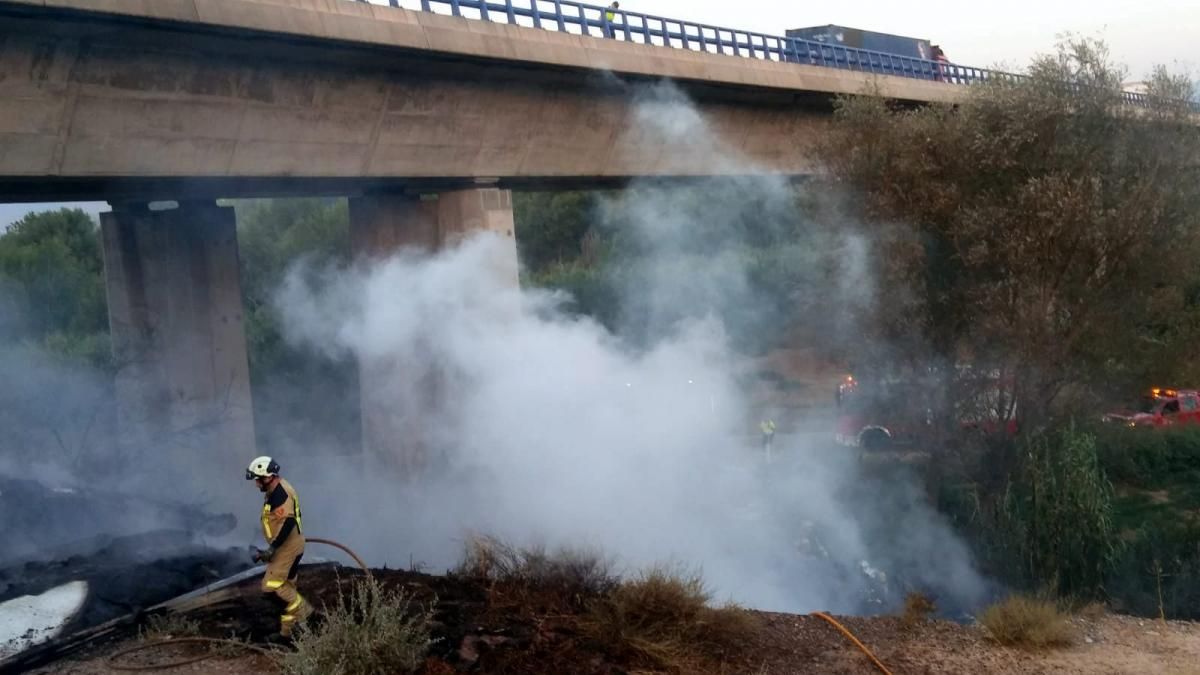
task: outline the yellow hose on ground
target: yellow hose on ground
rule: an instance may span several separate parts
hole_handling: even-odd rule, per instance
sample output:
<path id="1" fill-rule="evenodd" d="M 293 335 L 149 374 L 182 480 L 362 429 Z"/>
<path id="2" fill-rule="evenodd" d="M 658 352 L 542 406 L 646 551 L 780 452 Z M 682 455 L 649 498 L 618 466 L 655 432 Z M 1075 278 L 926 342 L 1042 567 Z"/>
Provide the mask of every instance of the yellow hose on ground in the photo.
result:
<path id="1" fill-rule="evenodd" d="M 839 622 L 827 613 L 823 612 L 814 612 L 809 615 L 818 617 L 831 624 L 861 650 L 871 661 L 879 671 L 885 675 L 892 675 L 891 671 L 859 640 L 847 629 Z"/>
<path id="2" fill-rule="evenodd" d="M 138 672 L 164 670 L 192 664 L 212 658 L 215 654 L 209 653 L 170 662 L 134 665 L 117 663 L 118 659 L 129 654 L 168 645 L 191 643 L 219 644 L 230 645 L 271 656 L 275 652 L 252 644 L 236 640 L 199 637 L 181 637 L 156 641 L 137 645 L 117 651 L 106 659 L 107 666 L 112 670 Z M 323 544 L 335 547 L 345 552 L 366 572 L 367 576 L 371 576 L 371 571 L 364 561 L 351 549 L 337 542 L 321 538 L 307 538 L 306 542 Z"/>

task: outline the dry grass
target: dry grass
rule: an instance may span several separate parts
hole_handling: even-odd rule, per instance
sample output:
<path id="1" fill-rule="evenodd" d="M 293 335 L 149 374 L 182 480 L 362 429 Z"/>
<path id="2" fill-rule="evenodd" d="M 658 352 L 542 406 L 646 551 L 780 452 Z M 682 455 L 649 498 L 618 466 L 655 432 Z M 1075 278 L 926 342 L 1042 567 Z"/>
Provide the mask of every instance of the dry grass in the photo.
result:
<path id="1" fill-rule="evenodd" d="M 718 672 L 723 661 L 738 653 L 758 628 L 752 614 L 734 605 L 711 607 L 710 596 L 699 575 L 661 566 L 624 581 L 612 573 L 610 561 L 592 550 L 559 549 L 551 554 L 540 548 L 518 549 L 490 537 L 475 536 L 467 542 L 464 558 L 455 573 L 471 578 L 486 580 L 489 586 L 489 609 L 533 617 L 542 625 L 542 620 L 552 615 L 558 630 L 581 637 L 570 649 L 597 648 L 629 671 Z"/>
<path id="2" fill-rule="evenodd" d="M 234 634 L 231 634 L 226 637 L 224 642 L 210 644 L 208 647 L 209 652 L 215 656 L 221 658 L 238 658 L 247 655 L 247 648 L 239 645 L 249 645 L 249 641 Z"/>
<path id="3" fill-rule="evenodd" d="M 622 662 L 644 667 L 674 671 L 710 671 L 703 666 L 719 663 L 739 651 L 756 630 L 756 623 L 750 614 L 736 605 L 710 606 L 710 596 L 699 576 L 664 567 L 655 567 L 634 579 L 622 582 L 614 591 L 593 604 L 584 625 L 585 631 Z"/>
<path id="4" fill-rule="evenodd" d="M 459 575 L 489 581 L 493 604 L 534 604 L 530 609 L 545 609 L 548 604 L 563 610 L 585 608 L 592 599 L 609 593 L 618 585 L 618 578 L 612 574 L 610 562 L 593 550 L 559 548 L 551 554 L 542 548 L 516 548 L 491 537 L 475 536 L 467 541 L 464 557 L 456 571 Z"/>
<path id="5" fill-rule="evenodd" d="M 1093 622 L 1101 620 L 1104 616 L 1108 614 L 1108 609 L 1103 603 L 1094 601 L 1086 603 L 1074 611 L 1080 618 Z"/>
<path id="6" fill-rule="evenodd" d="M 918 592 L 910 592 L 905 599 L 904 608 L 900 616 L 900 621 L 903 628 L 911 629 L 929 620 L 936 611 L 936 603 L 925 594 Z"/>
<path id="7" fill-rule="evenodd" d="M 349 593 L 340 593 L 337 605 L 326 608 L 323 621 L 314 628 L 304 624 L 297 627 L 294 639 L 295 651 L 286 653 L 280 658 L 281 670 L 288 675 L 372 675 L 376 673 L 398 673 L 413 672 L 423 664 L 432 641 L 430 632 L 431 610 L 414 606 L 411 596 L 402 590 L 384 588 L 375 578 L 369 576 L 355 582 Z"/>
<path id="8" fill-rule="evenodd" d="M 168 613 L 148 616 L 145 626 L 139 628 L 139 637 L 143 640 L 161 640 L 185 637 L 193 637 L 201 635 L 200 625 L 197 620 L 189 619 L 184 614 Z"/>
<path id="9" fill-rule="evenodd" d="M 200 622 L 185 615 L 174 613 L 150 615 L 147 619 L 145 625 L 139 628 L 139 639 L 143 641 L 157 641 L 193 637 L 204 637 Z M 213 643 L 198 647 L 219 658 L 235 658 L 244 656 L 248 650 L 239 645 L 249 644 L 246 640 L 231 633 L 222 643 Z"/>
<path id="10" fill-rule="evenodd" d="M 978 619 L 985 628 L 991 639 L 1000 644 L 1030 649 L 1043 649 L 1070 645 L 1074 640 L 1074 630 L 1067 616 L 1051 601 L 1020 595 L 1012 595 L 986 609 Z"/>

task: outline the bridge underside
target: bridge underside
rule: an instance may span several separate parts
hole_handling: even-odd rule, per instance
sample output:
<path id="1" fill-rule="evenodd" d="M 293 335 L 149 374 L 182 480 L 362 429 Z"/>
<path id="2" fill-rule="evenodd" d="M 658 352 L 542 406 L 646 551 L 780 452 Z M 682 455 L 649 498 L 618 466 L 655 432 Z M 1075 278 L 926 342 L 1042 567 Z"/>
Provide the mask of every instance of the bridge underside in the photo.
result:
<path id="1" fill-rule="evenodd" d="M 220 485 L 256 452 L 253 407 L 243 315 L 235 211 L 208 200 L 187 200 L 170 209 L 151 210 L 145 202 L 123 202 L 101 215 L 105 278 L 114 358 L 119 431 L 124 451 L 136 457 L 150 448 L 177 457 L 198 485 Z M 359 260 L 385 258 L 403 249 L 436 252 L 474 234 L 488 232 L 504 243 L 489 272 L 499 288 L 518 284 L 511 192 L 492 188 L 477 188 L 416 195 L 392 194 L 351 198 L 349 206 L 352 254 Z M 402 363 L 379 355 L 360 362 L 362 440 L 371 471 L 398 470 L 398 478 L 419 474 L 433 442 L 424 420 L 428 411 L 438 409 L 441 372 L 437 364 L 426 360 Z"/>
<path id="2" fill-rule="evenodd" d="M 80 178 L 0 176 L 0 203 L 28 203 L 90 201 L 108 201 L 113 203 L 254 198 L 323 197 L 355 197 L 377 195 L 418 195 L 479 188 L 494 188 L 515 191 L 603 190 L 624 188 L 634 181 L 641 185 L 685 185 L 708 177 L 689 175 L 670 176 L 572 176 L 399 178 L 351 178 L 173 177 L 169 178 L 136 176 Z M 811 178 L 815 173 L 806 175 L 790 175 L 787 179 L 798 182 Z M 728 174 L 722 177 L 748 176 L 752 174 Z"/>
<path id="3" fill-rule="evenodd" d="M 506 187 L 598 187 L 618 185 L 634 176 L 680 177 L 745 173 L 808 175 L 816 169 L 812 148 L 829 118 L 830 94 L 680 82 L 700 116 L 690 121 L 660 100 L 635 78 L 620 79 L 605 71 L 501 62 L 189 25 L 139 22 L 43 9 L 33 12 L 0 3 L 0 201 L 79 199 L 195 198 L 303 194 L 363 194 L 376 189 L 456 189 L 481 183 Z"/>
<path id="4" fill-rule="evenodd" d="M 631 180 L 686 181 L 701 177 L 755 174 L 801 177 L 816 171 L 813 147 L 828 123 L 832 94 L 699 81 L 676 81 L 691 102 L 655 86 L 657 78 L 551 64 L 521 63 L 267 32 L 66 10 L 0 0 L 0 202 L 105 200 L 115 207 L 103 216 L 104 254 L 123 437 L 136 446 L 177 447 L 198 457 L 197 471 L 225 477 L 252 453 L 254 438 L 233 211 L 215 204 L 220 197 L 349 196 L 355 255 L 373 256 L 412 246 L 435 250 L 476 229 L 498 233 L 509 242 L 502 283 L 517 283 L 510 189 L 619 188 Z M 388 383 L 412 375 L 411 364 L 363 363 L 363 437 L 368 456 L 394 455 L 404 467 L 418 470 L 426 442 L 411 427 L 411 414 L 429 401 L 410 401 L 399 411 Z M 178 209 L 150 211 L 151 201 L 176 201 Z M 436 368 L 419 372 L 438 391 Z M 270 17 L 295 11 L 275 2 Z"/>

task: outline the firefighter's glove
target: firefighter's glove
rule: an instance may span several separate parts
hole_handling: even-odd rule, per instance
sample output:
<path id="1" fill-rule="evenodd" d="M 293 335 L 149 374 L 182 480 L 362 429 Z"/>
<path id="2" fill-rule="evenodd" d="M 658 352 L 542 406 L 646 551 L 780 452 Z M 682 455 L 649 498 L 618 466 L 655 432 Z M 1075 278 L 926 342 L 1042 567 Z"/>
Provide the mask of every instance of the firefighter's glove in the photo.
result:
<path id="1" fill-rule="evenodd" d="M 271 546 L 264 550 L 257 551 L 255 558 L 256 561 L 267 563 L 271 561 L 276 552 L 275 546 Z"/>

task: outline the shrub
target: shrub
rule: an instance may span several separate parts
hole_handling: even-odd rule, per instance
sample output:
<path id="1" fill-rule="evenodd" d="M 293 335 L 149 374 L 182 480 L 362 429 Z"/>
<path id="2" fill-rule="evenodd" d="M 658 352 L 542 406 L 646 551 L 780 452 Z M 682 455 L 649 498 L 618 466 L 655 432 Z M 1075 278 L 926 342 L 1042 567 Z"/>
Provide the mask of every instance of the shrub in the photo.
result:
<path id="1" fill-rule="evenodd" d="M 468 540 L 463 560 L 456 571 L 460 575 L 487 580 L 504 586 L 511 591 L 521 589 L 531 590 L 544 599 L 557 601 L 576 608 L 583 608 L 590 599 L 611 592 L 617 585 L 617 579 L 611 572 L 610 562 L 598 553 L 590 550 L 561 548 L 551 553 L 542 548 L 516 548 L 491 537 L 475 536 Z"/>
<path id="2" fill-rule="evenodd" d="M 936 611 L 936 605 L 932 599 L 920 592 L 910 592 L 905 599 L 903 610 L 900 616 L 901 624 L 905 629 L 911 629 L 928 620 Z"/>
<path id="3" fill-rule="evenodd" d="M 653 568 L 636 578 L 622 582 L 613 592 L 592 606 L 585 630 L 611 653 L 622 660 L 647 667 L 672 670 L 691 670 L 699 663 L 718 661 L 741 648 L 754 632 L 756 625 L 751 615 L 736 605 L 709 607 L 710 596 L 699 576 L 660 566 Z"/>
<path id="4" fill-rule="evenodd" d="M 1053 588 L 1065 595 L 1093 597 L 1101 593 L 1106 575 L 1117 552 L 1118 542 L 1112 516 L 1112 488 L 1099 466 L 1094 437 L 1071 424 L 1057 432 L 1038 434 L 1027 440 L 1020 456 L 1016 479 L 1010 482 L 1003 502 L 1002 523 L 1011 543 L 1013 559 L 1022 561 L 1025 580 L 1032 586 Z"/>
<path id="5" fill-rule="evenodd" d="M 738 650 L 757 628 L 751 614 L 732 604 L 711 608 L 709 594 L 699 576 L 659 565 L 632 579 L 621 580 L 612 573 L 609 561 L 593 551 L 564 549 L 549 553 L 539 548 L 516 548 L 490 537 L 476 536 L 467 541 L 464 558 L 454 573 L 489 582 L 489 607 L 523 612 L 541 617 L 553 615 L 570 634 L 580 634 L 617 662 L 637 669 L 708 672 L 726 656 Z"/>
<path id="6" fill-rule="evenodd" d="M 1195 620 L 1200 619 L 1200 547 L 1196 546 L 1200 538 L 1200 524 L 1184 520 L 1173 524 L 1159 523 L 1149 524 L 1138 530 L 1123 549 L 1114 566 L 1107 585 L 1109 596 L 1115 609 L 1140 615 Z"/>
<path id="7" fill-rule="evenodd" d="M 201 634 L 199 622 L 178 613 L 168 613 L 149 616 L 144 627 L 139 629 L 139 636 L 144 640 L 160 640 L 183 637 L 195 637 Z"/>
<path id="8" fill-rule="evenodd" d="M 979 620 L 988 633 L 990 638 L 999 644 L 1030 649 L 1038 649 L 1069 645 L 1074 639 L 1074 631 L 1068 619 L 1053 602 L 1020 595 L 1013 595 L 985 609 Z"/>
<path id="9" fill-rule="evenodd" d="M 1200 428 L 1189 426 L 1181 426 L 1156 429 L 1134 428 L 1107 425 L 1096 430 L 1097 448 L 1101 464 L 1110 479 L 1132 487 L 1155 488 L 1170 482 L 1181 472 L 1200 468 Z"/>
<path id="10" fill-rule="evenodd" d="M 432 611 L 414 606 L 411 595 L 402 590 L 385 588 L 371 576 L 356 582 L 348 592 L 339 593 L 337 605 L 326 609 L 323 621 L 317 627 L 299 626 L 295 635 L 295 651 L 283 655 L 280 660 L 282 671 L 289 675 L 372 675 L 376 673 L 399 673 L 415 671 L 423 662 L 432 642 L 430 628 Z"/>

